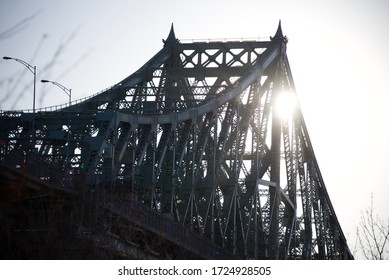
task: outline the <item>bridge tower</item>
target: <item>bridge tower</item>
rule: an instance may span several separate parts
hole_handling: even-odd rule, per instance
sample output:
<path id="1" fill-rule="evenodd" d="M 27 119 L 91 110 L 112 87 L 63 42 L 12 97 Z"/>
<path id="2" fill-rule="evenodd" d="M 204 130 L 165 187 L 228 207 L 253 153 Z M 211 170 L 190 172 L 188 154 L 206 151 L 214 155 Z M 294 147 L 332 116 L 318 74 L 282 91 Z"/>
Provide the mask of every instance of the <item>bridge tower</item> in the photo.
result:
<path id="1" fill-rule="evenodd" d="M 279 25 L 275 35 L 266 40 L 212 41 L 179 42 L 172 28 L 161 50 L 137 71 L 111 87 L 86 99 L 76 101 L 70 106 L 40 109 L 36 114 L 29 112 L 2 111 L 0 116 L 1 186 L 4 207 L 2 216 L 8 228 L 1 233 L 11 242 L 1 244 L 5 252 L 24 251 L 17 244 L 27 236 L 42 245 L 50 236 L 33 237 L 28 229 L 52 228 L 51 240 L 65 232 L 74 239 L 68 243 L 99 247 L 101 253 L 84 257 L 109 258 L 109 251 L 115 251 L 115 257 L 149 258 L 262 259 L 353 259 L 326 189 L 297 99 L 292 75 L 286 52 L 287 39 Z M 34 257 L 59 257 L 42 251 Z M 14 214 L 14 209 L 23 209 L 23 214 Z M 26 255 L 20 253 L 12 256 L 18 258 Z M 68 244 L 63 244 L 58 249 L 68 248 Z M 38 211 L 45 214 L 38 220 Z"/>

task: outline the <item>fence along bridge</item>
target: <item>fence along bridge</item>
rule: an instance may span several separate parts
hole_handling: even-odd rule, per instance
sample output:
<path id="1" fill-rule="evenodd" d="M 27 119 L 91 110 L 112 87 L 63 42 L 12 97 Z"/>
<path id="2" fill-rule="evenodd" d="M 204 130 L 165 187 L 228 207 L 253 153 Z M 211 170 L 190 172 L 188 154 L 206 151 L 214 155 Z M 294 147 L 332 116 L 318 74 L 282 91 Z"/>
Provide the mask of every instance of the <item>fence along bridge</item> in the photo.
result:
<path id="1" fill-rule="evenodd" d="M 190 42 L 182 43 L 175 37 L 173 26 L 161 50 L 136 72 L 103 92 L 60 109 L 39 111 L 35 114 L 28 112 L 3 111 L 0 116 L 1 138 L 1 183 L 3 218 L 8 227 L 2 233 L 9 242 L 2 242 L 3 251 L 8 257 L 57 258 L 112 258 L 297 259 L 353 259 L 327 192 L 295 94 L 295 88 L 286 52 L 287 40 L 279 25 L 275 35 L 267 40 Z M 279 114 L 278 101 L 286 95 L 295 100 L 294 110 L 288 115 Z M 55 242 L 60 235 L 64 242 Z"/>

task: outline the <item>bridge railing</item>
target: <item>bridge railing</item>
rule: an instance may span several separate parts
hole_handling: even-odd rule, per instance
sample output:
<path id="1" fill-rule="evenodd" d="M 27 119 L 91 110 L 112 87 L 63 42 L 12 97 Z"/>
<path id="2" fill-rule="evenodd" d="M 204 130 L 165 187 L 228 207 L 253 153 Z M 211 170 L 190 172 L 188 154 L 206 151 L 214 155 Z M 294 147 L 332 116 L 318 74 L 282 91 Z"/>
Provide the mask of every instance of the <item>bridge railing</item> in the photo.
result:
<path id="1" fill-rule="evenodd" d="M 111 89 L 117 85 L 115 85 L 109 87 L 89 96 L 79 99 L 75 100 L 70 103 L 66 103 L 62 104 L 49 106 L 36 109 L 36 113 L 39 112 L 48 112 L 61 110 L 65 108 L 68 108 L 75 105 L 85 102 L 85 101 L 94 97 L 102 93 Z M 33 113 L 33 109 L 22 109 L 20 110 L 0 110 L 0 115 L 5 115 L 10 113 L 8 112 L 15 113 Z"/>
<path id="2" fill-rule="evenodd" d="M 109 206 L 110 210 L 123 217 L 128 219 L 170 241 L 205 259 L 235 259 L 236 257 L 228 251 L 186 228 L 181 224 L 166 216 L 138 202 L 133 197 L 125 199 L 116 197 L 115 196 L 113 205 Z"/>
<path id="3" fill-rule="evenodd" d="M 22 152 L 16 152 L 5 155 L 0 155 L 0 163 L 1 163 L 24 174 L 48 184 L 64 189 L 71 190 L 76 190 L 76 183 L 78 183 L 82 176 L 77 176 L 70 174 L 68 170 L 61 166 L 51 163 L 46 162 L 39 158 L 32 155 L 28 155 Z"/>
<path id="4" fill-rule="evenodd" d="M 270 37 L 249 37 L 245 38 L 241 37 L 242 38 L 214 38 L 194 39 L 188 39 L 186 38 L 178 40 L 182 43 L 205 43 L 226 42 L 249 42 L 253 41 L 258 42 L 265 42 L 270 40 Z"/>

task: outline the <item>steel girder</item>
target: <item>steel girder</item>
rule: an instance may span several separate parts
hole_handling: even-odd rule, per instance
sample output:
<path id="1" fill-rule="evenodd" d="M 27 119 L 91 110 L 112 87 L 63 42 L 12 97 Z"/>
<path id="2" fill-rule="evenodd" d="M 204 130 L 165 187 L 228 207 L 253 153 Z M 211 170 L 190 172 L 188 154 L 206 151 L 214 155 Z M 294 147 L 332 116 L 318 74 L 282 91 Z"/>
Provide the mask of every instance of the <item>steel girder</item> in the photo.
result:
<path id="1" fill-rule="evenodd" d="M 279 25 L 275 36 L 265 41 L 242 41 L 181 43 L 175 36 L 173 26 L 161 50 L 140 69 L 119 83 L 99 94 L 56 111 L 39 111 L 35 117 L 35 132 L 31 125 L 34 115 L 20 112 L 1 112 L 1 160 L 18 167 L 37 160 L 57 166 L 65 176 L 64 183 L 83 189 L 113 188 L 126 192 L 138 202 L 175 221 L 238 258 L 247 259 L 353 259 L 326 190 L 300 109 L 297 102 L 293 113 L 285 117 L 278 116 L 276 103 L 284 91 L 295 97 L 295 89 L 286 53 L 286 40 Z M 33 132 L 36 143 L 31 142 Z"/>

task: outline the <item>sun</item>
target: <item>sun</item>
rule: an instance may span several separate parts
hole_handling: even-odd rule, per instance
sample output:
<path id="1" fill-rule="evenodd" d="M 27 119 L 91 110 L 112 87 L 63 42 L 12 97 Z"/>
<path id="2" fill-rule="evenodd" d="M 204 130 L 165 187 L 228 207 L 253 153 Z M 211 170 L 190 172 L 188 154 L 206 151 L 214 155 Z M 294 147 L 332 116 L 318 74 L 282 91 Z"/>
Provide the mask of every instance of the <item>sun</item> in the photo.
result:
<path id="1" fill-rule="evenodd" d="M 295 110 L 297 105 L 297 101 L 296 96 L 293 92 L 287 91 L 281 91 L 280 93 L 275 96 L 275 100 L 274 105 L 275 115 L 283 120 L 285 120 L 293 116 Z"/>

